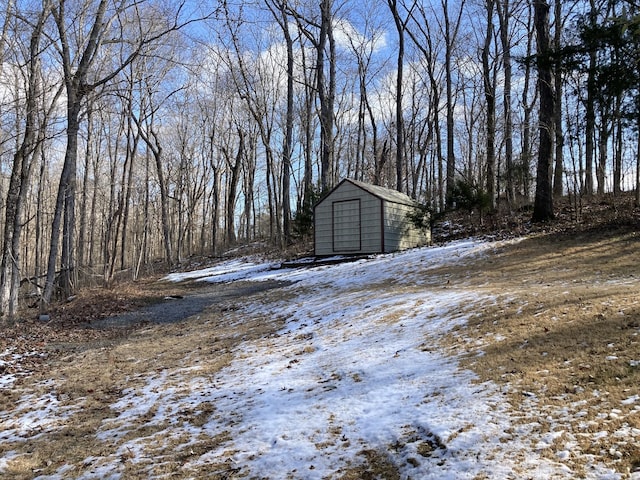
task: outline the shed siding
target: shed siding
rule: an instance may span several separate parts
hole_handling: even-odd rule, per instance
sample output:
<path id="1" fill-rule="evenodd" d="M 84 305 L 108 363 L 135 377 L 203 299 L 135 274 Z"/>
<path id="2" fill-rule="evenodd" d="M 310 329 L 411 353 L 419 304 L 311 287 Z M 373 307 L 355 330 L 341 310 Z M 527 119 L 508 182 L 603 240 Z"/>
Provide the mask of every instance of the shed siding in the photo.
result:
<path id="1" fill-rule="evenodd" d="M 397 203 L 385 202 L 384 209 L 384 229 L 385 233 L 384 250 L 385 253 L 426 245 L 430 243 L 430 235 L 417 229 L 408 219 L 407 215 L 411 212 L 412 207 L 407 205 Z"/>
<path id="2" fill-rule="evenodd" d="M 430 231 L 424 232 L 414 227 L 408 219 L 407 215 L 412 209 L 411 200 L 407 197 L 405 202 L 402 194 L 377 187 L 345 180 L 316 205 L 314 213 L 315 235 L 315 254 L 320 256 L 339 254 L 363 254 L 389 252 L 430 244 Z"/>
<path id="3" fill-rule="evenodd" d="M 407 238 L 410 229 L 406 217 L 409 207 L 395 203 L 386 202 L 384 210 L 384 224 L 385 240 L 384 245 L 385 247 L 384 252 L 391 252 L 407 248 L 403 244 L 407 242 Z"/>

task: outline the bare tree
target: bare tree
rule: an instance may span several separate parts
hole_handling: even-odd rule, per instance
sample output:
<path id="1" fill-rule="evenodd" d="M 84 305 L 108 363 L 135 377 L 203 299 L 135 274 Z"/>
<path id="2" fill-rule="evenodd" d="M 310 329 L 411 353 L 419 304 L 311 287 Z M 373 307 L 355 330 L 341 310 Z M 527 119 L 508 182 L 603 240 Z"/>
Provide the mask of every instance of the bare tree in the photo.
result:
<path id="1" fill-rule="evenodd" d="M 234 246 L 236 242 L 235 219 L 235 210 L 237 199 L 239 179 L 245 153 L 245 133 L 241 127 L 237 127 L 237 134 L 238 142 L 235 156 L 226 147 L 222 147 L 222 151 L 226 161 L 228 170 L 230 174 L 228 178 L 226 206 L 226 243 L 228 247 Z"/>
<path id="2" fill-rule="evenodd" d="M 534 87 L 534 95 L 530 99 L 531 81 L 533 67 L 531 62 L 525 62 L 524 71 L 523 86 L 521 96 L 522 118 L 522 145 L 519 165 L 517 169 L 518 174 L 517 179 L 521 193 L 528 199 L 531 193 L 530 183 L 531 175 L 530 176 L 532 154 L 533 132 L 532 117 L 537 95 L 537 89 Z M 531 58 L 533 53 L 533 46 L 535 37 L 533 23 L 534 16 L 532 7 L 527 2 L 527 32 L 533 32 L 527 35 L 526 48 L 526 58 Z"/>
<path id="3" fill-rule="evenodd" d="M 495 207 L 496 196 L 495 192 L 496 176 L 495 168 L 496 160 L 495 144 L 496 132 L 496 101 L 495 74 L 490 61 L 491 49 L 494 34 L 493 29 L 493 18 L 495 6 L 494 0 L 486 0 L 486 10 L 487 16 L 485 41 L 481 55 L 482 59 L 484 87 L 486 106 L 486 189 L 491 201 L 492 207 Z"/>
<path id="4" fill-rule="evenodd" d="M 45 304 L 49 302 L 54 290 L 57 261 L 60 244 L 60 229 L 62 225 L 62 236 L 60 285 L 63 295 L 67 296 L 73 293 L 75 269 L 74 246 L 76 178 L 76 168 L 78 149 L 78 135 L 80 128 L 81 110 L 88 95 L 111 82 L 130 64 L 143 54 L 148 48 L 197 19 L 181 20 L 181 8 L 180 4 L 174 13 L 164 12 L 165 17 L 155 16 L 142 17 L 138 15 L 140 7 L 136 1 L 122 0 L 100 0 L 82 5 L 83 10 L 76 12 L 67 10 L 75 5 L 68 0 L 60 0 L 52 10 L 58 36 L 58 49 L 61 61 L 67 101 L 66 122 L 66 151 L 58 189 L 52 225 L 46 282 L 42 299 Z M 79 22 L 75 19 L 85 19 L 86 23 Z"/>
<path id="5" fill-rule="evenodd" d="M 388 5 L 392 14 L 398 35 L 397 73 L 396 74 L 396 177 L 396 189 L 401 192 L 403 191 L 404 180 L 405 162 L 403 153 L 405 140 L 404 135 L 403 89 L 403 81 L 404 83 L 403 71 L 405 60 L 404 56 L 405 52 L 405 31 L 408 23 L 411 18 L 411 10 L 415 7 L 415 2 L 410 7 L 404 6 L 407 11 L 406 19 L 402 19 L 399 10 L 397 0 L 387 0 Z"/>
<path id="6" fill-rule="evenodd" d="M 273 143 L 275 124 L 275 103 L 269 98 L 274 96 L 272 91 L 278 82 L 274 80 L 274 68 L 270 61 L 266 69 L 259 55 L 249 58 L 248 51 L 244 51 L 240 42 L 240 30 L 244 22 L 243 18 L 232 18 L 233 13 L 225 5 L 224 12 L 226 30 L 224 34 L 231 42 L 226 53 L 221 55 L 224 62 L 228 65 L 231 72 L 231 77 L 239 98 L 246 104 L 247 110 L 258 129 L 261 141 L 265 151 L 266 165 L 266 178 L 269 201 L 271 239 L 279 244 L 283 242 L 283 215 L 288 215 L 287 225 L 290 229 L 290 219 L 291 215 L 290 206 L 283 208 L 282 203 L 288 194 L 279 194 L 284 178 L 283 171 L 287 172 L 285 183 L 290 189 L 290 154 L 291 147 L 286 145 L 287 140 L 285 131 L 283 148 L 290 150 L 288 154 L 283 150 L 282 160 L 285 165 L 278 171 L 278 164 Z M 293 67 L 292 63 L 286 68 Z M 235 128 L 230 131 L 237 132 Z"/>
<path id="7" fill-rule="evenodd" d="M 439 47 L 430 26 L 431 21 L 424 8 L 417 7 L 413 12 L 413 23 L 407 32 L 424 58 L 422 64 L 428 77 L 430 102 L 428 110 L 429 114 L 430 131 L 427 136 L 427 143 L 422 145 L 426 148 L 432 145 L 431 180 L 432 197 L 437 200 L 436 205 L 441 211 L 445 206 L 445 189 L 444 156 L 442 148 L 442 133 L 440 123 L 440 118 L 442 86 L 441 78 L 444 74 L 439 68 L 440 63 L 438 59 Z"/>
<path id="8" fill-rule="evenodd" d="M 498 15 L 499 23 L 500 38 L 502 47 L 502 59 L 504 76 L 503 99 L 504 121 L 504 127 L 506 191 L 508 202 L 513 203 L 515 196 L 514 165 L 513 156 L 513 131 L 512 108 L 512 55 L 511 51 L 512 47 L 512 41 L 510 37 L 510 24 L 509 22 L 512 17 L 512 6 L 510 0 L 498 0 L 496 3 L 496 11 Z"/>
<path id="9" fill-rule="evenodd" d="M 51 13 L 49 0 L 45 0 L 33 21 L 33 28 L 31 33 L 26 61 L 25 78 L 26 83 L 24 112 L 25 120 L 22 140 L 14 155 L 6 201 L 2 256 L 0 268 L 0 314 L 12 319 L 18 308 L 18 293 L 20 282 L 21 235 L 23 224 L 23 212 L 34 162 L 33 157 L 39 144 L 43 140 L 39 126 L 38 112 L 42 102 L 41 65 L 40 53 L 45 24 Z"/>
<path id="10" fill-rule="evenodd" d="M 587 70 L 587 95 L 585 107 L 585 188 L 585 194 L 591 196 L 594 192 L 594 185 L 593 168 L 595 157 L 595 138 L 596 116 L 595 110 L 596 84 L 596 76 L 597 53 L 594 49 L 589 52 L 589 64 Z M 595 27 L 597 20 L 597 10 L 595 0 L 590 0 L 590 11 L 588 15 L 590 26 Z"/>
<path id="11" fill-rule="evenodd" d="M 446 115 L 447 149 L 446 176 L 446 185 L 447 197 L 452 192 L 455 180 L 456 159 L 454 146 L 455 128 L 455 120 L 454 118 L 455 108 L 453 72 L 453 57 L 455 46 L 457 42 L 461 24 L 462 15 L 466 1 L 461 0 L 453 24 L 452 23 L 449 10 L 449 0 L 441 0 L 441 5 L 443 10 L 443 14 L 445 47 L 445 69 L 447 114 Z"/>
<path id="12" fill-rule="evenodd" d="M 321 0 L 320 7 L 321 16 L 319 28 L 319 36 L 316 45 L 316 67 L 317 91 L 320 104 L 321 148 L 321 185 L 324 192 L 332 186 L 331 179 L 333 175 L 334 131 L 334 109 L 336 86 L 335 40 L 333 33 L 333 0 Z M 328 44 L 329 50 L 329 70 L 328 89 L 325 80 L 325 51 Z"/>
<path id="13" fill-rule="evenodd" d="M 302 183 L 302 190 L 298 204 L 299 211 L 301 211 L 305 214 L 310 214 L 314 200 L 313 171 L 313 152 L 314 148 L 313 141 L 315 89 L 313 79 L 312 69 L 309 64 L 311 60 L 308 60 L 307 50 L 303 42 L 303 38 L 308 38 L 304 26 L 298 18 L 296 18 L 301 43 L 300 54 L 300 65 L 303 72 L 309 72 L 303 79 L 304 88 L 302 93 L 302 97 L 300 102 L 303 107 L 300 112 L 301 136 L 302 149 L 304 158 L 304 167 Z"/>
<path id="14" fill-rule="evenodd" d="M 9 33 L 11 22 L 15 20 L 14 10 L 15 6 L 15 0 L 7 0 L 5 4 L 2 27 L 0 35 L 0 73 L 3 73 L 3 68 L 5 64 L 5 52 L 8 44 L 9 38 Z"/>
<path id="15" fill-rule="evenodd" d="M 283 239 L 286 245 L 292 240 L 292 229 L 291 222 L 292 218 L 290 193 L 291 187 L 291 159 L 293 148 L 294 106 L 294 83 L 295 79 L 294 44 L 289 25 L 289 17 L 286 2 L 275 0 L 267 0 L 266 4 L 283 33 L 286 49 L 286 73 L 287 77 L 285 127 L 282 150 L 282 171 L 281 175 L 282 195 L 282 203 Z"/>
<path id="16" fill-rule="evenodd" d="M 563 191 L 564 153 L 564 141 L 562 115 L 563 105 L 563 78 L 561 60 L 558 54 L 554 69 L 554 89 L 555 97 L 554 101 L 555 109 L 554 115 L 555 151 L 555 164 L 553 178 L 553 193 L 556 198 L 562 197 Z M 555 0 L 554 5 L 554 48 L 558 51 L 562 48 L 561 43 L 563 27 L 562 4 L 568 2 L 559 0 Z"/>
<path id="17" fill-rule="evenodd" d="M 377 7 L 376 2 L 367 2 L 360 5 L 358 23 L 362 25 L 362 32 L 356 35 L 348 35 L 348 41 L 357 65 L 357 74 L 358 82 L 357 86 L 358 102 L 357 108 L 358 117 L 354 157 L 354 178 L 358 180 L 370 179 L 371 175 L 370 168 L 374 163 L 379 154 L 377 118 L 373 111 L 371 93 L 376 76 L 380 73 L 384 63 L 375 64 L 374 53 L 377 48 L 379 40 L 384 37 L 384 29 L 377 23 L 379 15 L 373 15 L 371 10 Z"/>
<path id="18" fill-rule="evenodd" d="M 290 8 L 289 13 L 295 19 L 302 34 L 312 43 L 316 53 L 315 64 L 315 91 L 319 104 L 320 142 L 320 184 L 322 191 L 327 191 L 332 185 L 335 172 L 334 163 L 334 148 L 335 144 L 334 129 L 334 115 L 336 92 L 336 80 L 337 76 L 336 63 L 336 45 L 333 28 L 333 0 L 320 0 L 320 19 L 316 20 L 306 17 L 303 13 Z M 309 27 L 317 30 L 317 37 L 313 31 Z M 328 62 L 328 80 L 326 72 Z M 327 52 L 329 57 L 327 62 Z"/>
<path id="19" fill-rule="evenodd" d="M 175 262 L 173 239 L 169 209 L 169 191 L 165 173 L 165 164 L 163 142 L 159 133 L 156 119 L 160 106 L 164 102 L 160 100 L 156 106 L 151 92 L 153 90 L 151 85 L 144 83 L 140 87 L 148 93 L 145 101 L 141 107 L 140 118 L 132 111 L 132 120 L 135 122 L 141 138 L 144 142 L 153 157 L 155 165 L 160 195 L 161 217 L 164 245 L 165 261 L 171 267 Z M 176 93 L 174 90 L 168 94 L 167 98 Z M 148 78 L 142 82 L 155 80 Z"/>
<path id="20" fill-rule="evenodd" d="M 552 80 L 552 66 L 551 45 L 549 33 L 549 17 L 550 7 L 546 0 L 535 0 L 534 5 L 536 34 L 537 32 L 537 50 L 538 88 L 540 100 L 539 117 L 539 144 L 536 183 L 536 193 L 532 220 L 538 222 L 554 219 L 552 182 L 554 111 L 554 98 Z"/>

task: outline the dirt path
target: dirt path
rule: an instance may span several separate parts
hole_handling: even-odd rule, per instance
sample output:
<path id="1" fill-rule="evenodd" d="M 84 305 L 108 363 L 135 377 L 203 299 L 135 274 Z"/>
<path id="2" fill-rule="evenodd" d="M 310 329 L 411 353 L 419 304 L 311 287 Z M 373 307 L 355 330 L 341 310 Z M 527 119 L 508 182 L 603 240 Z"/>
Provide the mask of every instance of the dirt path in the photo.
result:
<path id="1" fill-rule="evenodd" d="M 155 324 L 167 324 L 176 323 L 201 313 L 207 308 L 220 305 L 233 303 L 234 300 L 243 299 L 253 295 L 288 285 L 288 282 L 274 281 L 268 281 L 254 282 L 245 281 L 222 284 L 206 284 L 201 287 L 186 289 L 187 293 L 183 295 L 168 295 L 159 303 L 155 303 L 134 311 L 93 321 L 88 325 L 94 329 L 128 328 L 140 325 Z"/>

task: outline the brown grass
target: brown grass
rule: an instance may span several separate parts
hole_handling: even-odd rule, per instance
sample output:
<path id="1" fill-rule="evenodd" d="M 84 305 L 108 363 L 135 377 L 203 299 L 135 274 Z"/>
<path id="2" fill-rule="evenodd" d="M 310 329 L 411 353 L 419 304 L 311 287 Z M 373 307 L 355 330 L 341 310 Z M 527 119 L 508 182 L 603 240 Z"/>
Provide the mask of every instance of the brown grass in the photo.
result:
<path id="1" fill-rule="evenodd" d="M 465 365 L 478 373 L 481 379 L 497 382 L 507 394 L 515 415 L 524 424 L 537 423 L 536 429 L 541 432 L 564 430 L 575 438 L 583 454 L 594 455 L 612 463 L 618 471 L 627 472 L 640 465 L 640 437 L 616 436 L 615 432 L 628 427 L 640 429 L 640 412 L 634 403 L 624 405 L 623 400 L 639 393 L 640 368 L 630 362 L 640 360 L 640 283 L 637 263 L 640 256 L 640 233 L 622 229 L 612 233 L 595 232 L 574 236 L 539 235 L 503 248 L 494 254 L 456 272 L 448 269 L 451 288 L 480 288 L 496 299 L 473 313 L 467 326 L 461 327 L 448 339 L 449 345 L 466 354 Z M 584 467 L 585 456 L 572 458 L 569 463 L 579 474 Z M 555 443 L 560 451 L 567 438 L 562 436 Z M 591 433 L 608 432 L 595 440 Z M 553 457 L 555 449 L 542 451 Z"/>

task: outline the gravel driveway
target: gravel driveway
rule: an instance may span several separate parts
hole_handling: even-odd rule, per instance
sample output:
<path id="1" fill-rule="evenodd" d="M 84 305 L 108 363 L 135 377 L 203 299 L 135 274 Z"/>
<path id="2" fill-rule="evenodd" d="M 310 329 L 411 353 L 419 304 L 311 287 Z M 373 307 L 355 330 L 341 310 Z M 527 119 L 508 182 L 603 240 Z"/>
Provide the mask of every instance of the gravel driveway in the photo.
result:
<path id="1" fill-rule="evenodd" d="M 253 295 L 270 290 L 284 287 L 290 284 L 289 282 L 277 281 L 263 281 L 257 282 L 239 281 L 237 282 L 211 284 L 201 288 L 194 289 L 193 293 L 188 293 L 180 297 L 172 296 L 166 297 L 163 301 L 148 306 L 136 311 L 102 319 L 91 322 L 90 328 L 101 329 L 124 327 L 130 327 L 141 324 L 165 324 L 179 322 L 198 314 L 207 308 L 223 302 L 227 304 L 235 299 L 244 299 Z"/>

